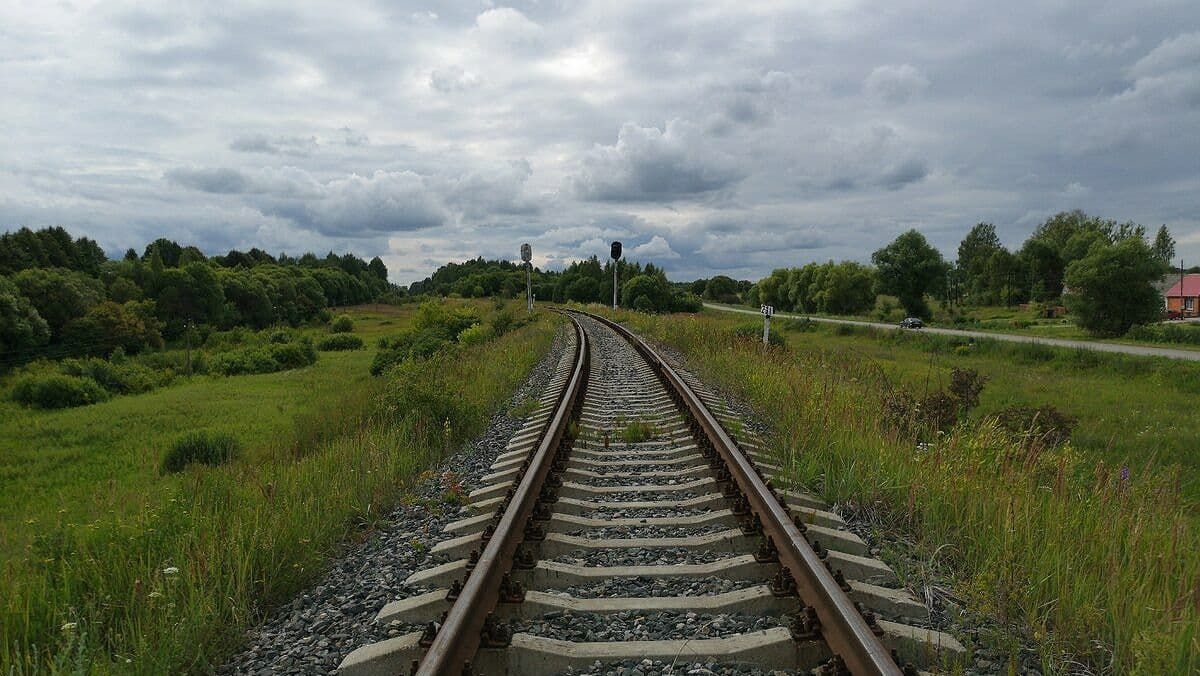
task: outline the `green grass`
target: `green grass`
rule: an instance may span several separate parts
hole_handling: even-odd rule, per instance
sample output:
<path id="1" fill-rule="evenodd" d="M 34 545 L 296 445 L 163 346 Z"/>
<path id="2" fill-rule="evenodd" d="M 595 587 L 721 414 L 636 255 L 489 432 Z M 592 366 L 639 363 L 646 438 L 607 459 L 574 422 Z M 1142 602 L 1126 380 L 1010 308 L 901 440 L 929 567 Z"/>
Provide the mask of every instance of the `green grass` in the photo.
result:
<path id="1" fill-rule="evenodd" d="M 789 348 L 768 350 L 735 334 L 741 318 L 711 313 L 693 317 L 652 317 L 623 314 L 641 332 L 679 348 L 700 376 L 741 396 L 763 414 L 773 427 L 768 441 L 790 480 L 835 501 L 875 516 L 875 522 L 910 543 L 947 576 L 955 593 L 999 624 L 986 642 L 1016 655 L 1016 646 L 1033 642 L 1050 673 L 1066 672 L 1071 658 L 1097 671 L 1156 674 L 1197 672 L 1200 661 L 1200 532 L 1175 472 L 1148 461 L 1126 481 L 1109 455 L 1116 444 L 1096 444 L 1104 430 L 1082 436 L 1077 445 L 1033 453 L 993 426 L 966 424 L 920 448 L 885 425 L 879 414 L 885 381 L 903 380 L 910 385 L 936 379 L 951 360 L 943 355 L 934 359 L 914 347 L 811 332 L 789 333 Z M 1111 431 L 1132 423 L 1118 436 L 1133 443 L 1139 435 L 1149 437 L 1138 448 L 1158 448 L 1159 433 L 1138 401 L 1166 403 L 1157 363 L 1145 366 L 1122 360 L 1081 363 L 1069 356 L 1041 353 L 1042 360 L 997 351 L 992 357 L 963 355 L 968 365 L 992 369 L 992 407 L 1006 398 L 1041 401 L 1079 390 L 1065 405 L 1077 407 L 1082 427 L 1100 425 Z M 893 560 L 908 583 L 921 584 L 920 571 Z M 1195 466 L 1185 447 L 1172 451 L 1172 459 Z M 1117 406 L 1118 412 L 1103 413 L 1103 405 Z M 1125 423 L 1109 422 L 1117 414 Z"/>
<path id="2" fill-rule="evenodd" d="M 549 343 L 556 319 L 543 319 L 493 341 L 434 358 L 432 363 L 407 364 L 383 379 L 366 375 L 375 348 L 323 354 L 314 366 L 279 373 L 226 378 L 196 377 L 157 391 L 69 411 L 35 411 L 5 405 L 0 435 L 4 490 L 0 494 L 0 526 L 3 530 L 0 611 L 0 673 L 204 673 L 235 647 L 240 630 L 315 579 L 327 557 L 366 530 L 404 494 L 405 487 L 430 464 L 477 434 Z M 180 433 L 197 427 L 234 436 L 243 450 L 234 462 L 216 467 L 193 465 L 178 474 L 162 476 L 158 470 L 165 451 Z M 353 310 L 355 332 L 373 345 L 377 336 L 404 328 L 412 309 L 360 308 Z M 456 477 L 441 476 L 448 501 L 459 495 Z"/>
<path id="3" fill-rule="evenodd" d="M 1013 406 L 1052 405 L 1079 420 L 1072 438 L 1075 450 L 1116 467 L 1130 466 L 1136 474 L 1150 469 L 1177 476 L 1186 499 L 1200 505 L 1200 451 L 1196 448 L 1197 433 L 1191 421 L 1200 393 L 1200 364 L 1171 360 L 1087 352 L 981 340 L 970 343 L 942 336 L 817 325 L 814 331 L 786 335 L 795 348 L 826 353 L 838 361 L 861 361 L 870 365 L 888 385 L 901 385 L 922 392 L 945 385 L 953 368 L 973 368 L 988 377 L 976 418 Z"/>

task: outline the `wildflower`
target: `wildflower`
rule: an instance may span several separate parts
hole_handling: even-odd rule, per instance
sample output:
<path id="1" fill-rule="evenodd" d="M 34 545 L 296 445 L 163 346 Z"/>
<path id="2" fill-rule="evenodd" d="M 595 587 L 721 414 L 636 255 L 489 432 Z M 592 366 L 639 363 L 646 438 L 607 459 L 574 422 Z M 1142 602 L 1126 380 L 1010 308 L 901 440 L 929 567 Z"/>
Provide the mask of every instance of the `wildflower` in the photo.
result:
<path id="1" fill-rule="evenodd" d="M 161 598 L 162 596 L 161 592 L 160 592 L 156 590 L 149 593 L 148 596 L 150 598 Z"/>
<path id="2" fill-rule="evenodd" d="M 162 572 L 166 575 L 175 575 L 180 572 L 179 568 L 174 566 L 169 566 L 164 568 Z"/>
<path id="3" fill-rule="evenodd" d="M 66 633 L 73 632 L 77 628 L 78 624 L 77 622 L 66 622 L 61 626 L 61 630 Z"/>

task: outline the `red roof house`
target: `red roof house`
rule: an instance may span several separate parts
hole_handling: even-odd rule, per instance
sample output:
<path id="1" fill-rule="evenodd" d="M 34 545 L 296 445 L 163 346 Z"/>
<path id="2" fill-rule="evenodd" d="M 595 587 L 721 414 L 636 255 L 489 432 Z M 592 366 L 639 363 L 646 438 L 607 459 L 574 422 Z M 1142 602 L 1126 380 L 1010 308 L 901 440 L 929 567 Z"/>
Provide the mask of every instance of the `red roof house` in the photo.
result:
<path id="1" fill-rule="evenodd" d="M 1166 308 L 1168 312 L 1179 312 L 1185 317 L 1193 317 L 1200 316 L 1200 274 L 1187 274 L 1167 290 L 1164 295 L 1166 302 Z"/>

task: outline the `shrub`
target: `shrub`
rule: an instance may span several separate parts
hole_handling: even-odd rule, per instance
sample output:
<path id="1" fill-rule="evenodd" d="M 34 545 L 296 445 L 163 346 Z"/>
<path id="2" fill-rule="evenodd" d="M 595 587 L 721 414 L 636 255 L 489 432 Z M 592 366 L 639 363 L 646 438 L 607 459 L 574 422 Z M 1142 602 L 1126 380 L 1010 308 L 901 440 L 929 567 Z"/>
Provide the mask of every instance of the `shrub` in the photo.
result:
<path id="1" fill-rule="evenodd" d="M 444 338 L 440 329 L 422 329 L 420 330 L 409 330 L 392 337 L 380 340 L 380 351 L 376 354 L 370 369 L 371 375 L 380 375 L 392 366 L 408 360 L 428 357 L 452 343 Z"/>
<path id="2" fill-rule="evenodd" d="M 352 332 L 354 327 L 352 318 L 348 315 L 342 314 L 333 320 L 330 326 L 330 331 L 334 333 L 348 333 Z"/>
<path id="3" fill-rule="evenodd" d="M 268 348 L 270 356 L 280 365 L 280 370 L 304 367 L 315 363 L 317 359 L 317 354 L 311 338 L 305 337 L 298 341 L 289 343 L 272 345 Z"/>
<path id="4" fill-rule="evenodd" d="M 240 446 L 236 439 L 231 434 L 201 430 L 189 432 L 177 438 L 169 449 L 162 463 L 162 473 L 175 473 L 181 471 L 189 464 L 198 463 L 213 466 L 227 463 L 239 454 Z"/>
<path id="5" fill-rule="evenodd" d="M 1037 444 L 1049 447 L 1056 446 L 1068 441 L 1077 423 L 1076 419 L 1049 405 L 1035 407 L 1017 406 L 1004 409 L 991 417 L 1000 428 L 1010 433 L 1015 439 L 1027 444 Z"/>
<path id="6" fill-rule="evenodd" d="M 471 346 L 485 343 L 493 339 L 497 333 L 493 326 L 488 324 L 477 324 L 462 331 L 458 336 L 458 342 L 465 346 Z"/>
<path id="7" fill-rule="evenodd" d="M 68 359 L 61 362 L 60 369 L 63 374 L 71 376 L 89 378 L 101 385 L 108 393 L 116 395 L 141 393 L 151 391 L 161 384 L 163 377 L 157 374 L 150 368 L 124 360 L 118 363 L 96 358 Z"/>
<path id="8" fill-rule="evenodd" d="M 14 400 L 25 405 L 45 409 L 67 408 L 93 404 L 107 400 L 110 396 L 101 385 L 91 378 L 52 373 L 27 375 L 18 379 L 13 387 L 11 395 Z"/>
<path id="9" fill-rule="evenodd" d="M 268 338 L 268 342 L 278 344 L 285 344 L 290 342 L 293 340 L 293 336 L 291 332 L 284 330 L 278 330 L 269 334 Z"/>
<path id="10" fill-rule="evenodd" d="M 348 334 L 335 334 L 321 339 L 316 344 L 317 349 L 323 351 L 336 351 L 358 349 L 364 347 L 364 342 L 359 336 Z"/>
<path id="11" fill-rule="evenodd" d="M 228 376 L 237 375 L 268 373 L 311 365 L 317 361 L 317 352 L 310 338 L 304 337 L 295 342 L 275 343 L 276 334 L 272 334 L 267 345 L 222 353 L 213 357 L 208 365 L 210 372 Z"/>

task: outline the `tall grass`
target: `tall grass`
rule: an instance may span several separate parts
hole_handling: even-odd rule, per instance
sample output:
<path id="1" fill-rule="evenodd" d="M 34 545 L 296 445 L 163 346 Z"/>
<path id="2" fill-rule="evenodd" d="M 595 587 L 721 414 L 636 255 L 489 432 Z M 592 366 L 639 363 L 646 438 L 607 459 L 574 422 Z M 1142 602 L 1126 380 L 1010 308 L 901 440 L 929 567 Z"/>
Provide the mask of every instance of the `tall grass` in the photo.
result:
<path id="1" fill-rule="evenodd" d="M 1200 667 L 1200 538 L 1173 477 L 1148 471 L 1132 478 L 1102 461 L 1090 461 L 1070 447 L 1030 454 L 996 427 L 981 425 L 959 429 L 920 449 L 885 427 L 880 418 L 878 377 L 864 362 L 831 358 L 827 352 L 774 350 L 737 337 L 730 322 L 706 318 L 646 318 L 629 315 L 638 329 L 680 349 L 701 375 L 739 394 L 764 413 L 774 429 L 770 441 L 790 477 L 831 500 L 881 506 L 893 526 L 933 546 L 946 544 L 959 591 L 976 607 L 1012 629 L 1012 639 L 1037 642 L 1045 664 L 1053 671 L 1065 671 L 1070 658 L 1097 670 L 1124 673 L 1195 673 Z"/>
<path id="2" fill-rule="evenodd" d="M 540 321 L 492 342 L 406 365 L 301 422 L 288 452 L 261 462 L 188 469 L 178 492 L 165 502 L 149 502 L 132 518 L 76 526 L 60 522 L 37 537 L 26 560 L 5 566 L 0 611 L 0 672 L 15 674 L 50 672 L 154 674 L 209 671 L 232 648 L 241 629 L 313 580 L 325 558 L 349 538 L 372 525 L 400 498 L 412 477 L 482 430 L 490 415 L 528 372 L 553 335 L 551 321 Z"/>

